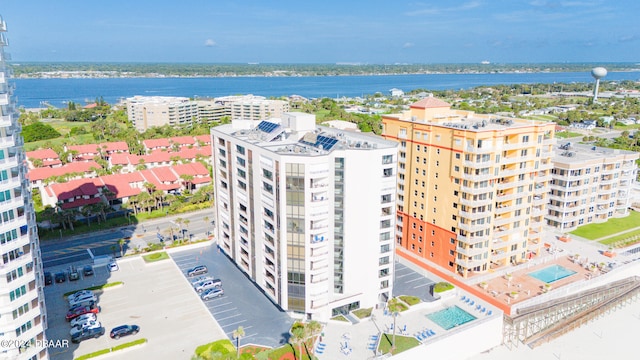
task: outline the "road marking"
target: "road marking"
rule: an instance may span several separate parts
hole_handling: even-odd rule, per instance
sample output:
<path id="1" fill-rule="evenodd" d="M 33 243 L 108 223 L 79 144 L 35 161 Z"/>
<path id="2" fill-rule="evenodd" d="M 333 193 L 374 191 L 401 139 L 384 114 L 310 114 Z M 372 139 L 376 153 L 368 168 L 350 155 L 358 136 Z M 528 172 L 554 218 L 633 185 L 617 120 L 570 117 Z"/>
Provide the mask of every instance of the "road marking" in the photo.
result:
<path id="1" fill-rule="evenodd" d="M 424 278 L 420 277 L 415 278 L 417 279 L 407 280 L 406 279 L 405 283 L 417 281 L 424 280 Z"/>
<path id="2" fill-rule="evenodd" d="M 235 314 L 237 315 L 233 315 L 225 318 L 219 319 L 216 320 L 219 322 L 235 317 L 241 316 L 241 314 Z"/>
<path id="3" fill-rule="evenodd" d="M 225 327 L 226 327 L 242 323 L 246 322 L 247 321 L 246 319 L 244 320 L 239 321 L 232 323 L 226 324 Z"/>
<path id="4" fill-rule="evenodd" d="M 428 283 L 419 285 L 413 287 L 414 289 L 416 288 L 428 286 L 432 284 L 435 284 L 433 283 Z"/>
<path id="5" fill-rule="evenodd" d="M 237 310 L 237 308 L 235 307 L 230 309 L 220 311 L 213 313 L 212 311 L 212 313 L 214 316 L 221 313 Z"/>
<path id="6" fill-rule="evenodd" d="M 215 307 L 213 308 L 218 307 L 231 304 L 234 302 L 226 302 L 228 303 L 218 304 L 216 306 L 212 306 Z M 223 299 L 218 299 L 221 300 Z"/>

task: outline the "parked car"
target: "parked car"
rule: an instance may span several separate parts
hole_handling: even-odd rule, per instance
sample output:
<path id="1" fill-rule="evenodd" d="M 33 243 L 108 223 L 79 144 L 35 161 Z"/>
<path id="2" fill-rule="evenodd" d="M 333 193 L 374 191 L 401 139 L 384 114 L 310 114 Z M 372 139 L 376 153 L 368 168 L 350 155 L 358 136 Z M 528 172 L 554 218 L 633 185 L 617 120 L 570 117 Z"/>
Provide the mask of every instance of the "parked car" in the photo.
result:
<path id="1" fill-rule="evenodd" d="M 191 277 L 208 273 L 208 270 L 206 266 L 204 265 L 198 265 L 188 270 L 187 273 L 188 276 Z"/>
<path id="2" fill-rule="evenodd" d="M 112 329 L 110 333 L 110 337 L 114 339 L 119 339 L 120 337 L 130 335 L 134 335 L 138 333 L 140 329 L 139 326 L 135 325 L 122 325 Z"/>
<path id="3" fill-rule="evenodd" d="M 119 267 L 115 261 L 109 263 L 108 268 L 110 272 L 118 271 L 119 269 Z"/>
<path id="4" fill-rule="evenodd" d="M 214 278 L 213 276 L 205 275 L 204 275 L 193 279 L 191 282 L 192 286 L 194 286 L 199 283 L 208 280 L 213 280 Z"/>
<path id="5" fill-rule="evenodd" d="M 67 299 L 70 302 L 74 300 L 76 300 L 81 297 L 92 295 L 94 295 L 93 291 L 89 290 L 80 290 L 68 296 Z"/>
<path id="6" fill-rule="evenodd" d="M 105 333 L 105 329 L 104 327 L 100 327 L 98 328 L 89 328 L 85 329 L 81 332 L 76 334 L 76 335 L 71 337 L 71 341 L 74 343 L 78 343 L 84 340 L 92 338 L 98 338 L 104 334 Z"/>
<path id="7" fill-rule="evenodd" d="M 74 307 L 83 303 L 91 302 L 95 302 L 97 301 L 97 297 L 95 295 L 91 294 L 87 294 L 79 297 L 75 297 L 75 298 L 69 300 L 69 305 L 70 307 Z"/>
<path id="8" fill-rule="evenodd" d="M 80 276 L 80 274 L 78 270 L 75 266 L 71 266 L 69 269 L 69 281 L 74 281 L 79 280 Z"/>
<path id="9" fill-rule="evenodd" d="M 93 313 L 86 313 L 88 314 L 81 315 L 71 320 L 70 323 L 71 326 L 74 327 L 87 321 L 93 321 L 97 320 L 97 315 Z"/>
<path id="10" fill-rule="evenodd" d="M 64 272 L 59 272 L 55 274 L 54 277 L 56 283 L 62 283 L 66 281 L 66 273 Z"/>
<path id="11" fill-rule="evenodd" d="M 96 320 L 93 320 L 82 324 L 82 326 L 76 326 L 71 328 L 70 330 L 70 334 L 72 337 L 79 333 L 80 333 L 86 329 L 89 329 L 98 328 L 102 327 L 101 322 L 100 322 Z"/>
<path id="12" fill-rule="evenodd" d="M 100 312 L 100 307 L 94 304 L 93 306 L 80 306 L 72 308 L 68 311 L 65 317 L 67 321 L 71 321 L 73 319 L 77 317 L 85 314 L 92 313 L 96 314 Z"/>
<path id="13" fill-rule="evenodd" d="M 94 270 L 92 266 L 90 265 L 85 265 L 83 269 L 83 275 L 86 276 L 90 276 L 94 275 Z"/>
<path id="14" fill-rule="evenodd" d="M 53 283 L 53 277 L 51 273 L 49 272 L 45 272 L 44 274 L 44 278 L 45 286 L 50 285 Z"/>
<path id="15" fill-rule="evenodd" d="M 218 287 L 214 287 L 204 291 L 201 296 L 202 300 L 208 300 L 219 297 L 223 295 L 224 295 L 224 291 L 222 288 Z"/>
<path id="16" fill-rule="evenodd" d="M 212 280 L 208 280 L 203 282 L 199 284 L 195 287 L 195 290 L 199 293 L 203 292 L 203 291 L 211 288 L 220 287 L 222 286 L 222 281 L 219 279 L 216 279 Z"/>

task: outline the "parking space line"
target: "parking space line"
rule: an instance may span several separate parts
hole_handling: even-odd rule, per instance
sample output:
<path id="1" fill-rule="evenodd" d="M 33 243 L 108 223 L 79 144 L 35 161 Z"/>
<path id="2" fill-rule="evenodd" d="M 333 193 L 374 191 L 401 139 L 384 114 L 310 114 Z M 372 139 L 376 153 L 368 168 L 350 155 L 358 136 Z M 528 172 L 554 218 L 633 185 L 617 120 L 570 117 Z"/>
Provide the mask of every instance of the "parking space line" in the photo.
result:
<path id="1" fill-rule="evenodd" d="M 423 280 L 425 279 L 421 277 L 417 277 L 417 278 L 409 280 L 406 280 L 405 283 L 417 281 Z"/>
<path id="2" fill-rule="evenodd" d="M 248 320 L 244 319 L 246 320 L 243 320 L 227 324 L 224 326 L 226 327 L 242 323 L 246 322 Z"/>
<path id="3" fill-rule="evenodd" d="M 417 285 L 412 288 L 416 288 L 428 286 L 434 283 L 427 283 L 425 284 Z"/>
<path id="4" fill-rule="evenodd" d="M 225 318 L 219 319 L 216 318 L 219 323 L 222 321 L 235 317 L 242 316 L 242 314 L 236 314 Z M 225 327 L 222 325 L 221 325 L 221 326 Z M 215 316 L 214 317 L 215 319 Z"/>
<path id="5" fill-rule="evenodd" d="M 212 305 L 213 308 L 219 307 L 231 304 L 234 302 L 226 302 L 228 303 L 217 304 L 214 306 Z M 221 299 L 213 299 L 216 300 L 223 300 Z"/>
<path id="6" fill-rule="evenodd" d="M 238 309 L 234 307 L 234 308 L 229 309 L 216 312 L 212 312 L 212 313 L 214 316 L 221 313 L 237 310 Z"/>

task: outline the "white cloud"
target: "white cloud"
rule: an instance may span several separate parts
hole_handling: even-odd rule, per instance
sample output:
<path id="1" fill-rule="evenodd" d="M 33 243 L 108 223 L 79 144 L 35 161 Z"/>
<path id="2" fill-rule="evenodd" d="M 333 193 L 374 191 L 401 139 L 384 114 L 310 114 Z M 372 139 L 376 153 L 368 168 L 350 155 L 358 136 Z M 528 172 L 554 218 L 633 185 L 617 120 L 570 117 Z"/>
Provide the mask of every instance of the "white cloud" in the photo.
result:
<path id="1" fill-rule="evenodd" d="M 204 44 L 207 47 L 213 47 L 217 45 L 217 43 L 212 39 L 207 39 Z"/>
<path id="2" fill-rule="evenodd" d="M 403 48 L 409 48 L 414 47 L 415 44 L 411 42 L 405 42 L 407 43 L 403 44 Z"/>
<path id="3" fill-rule="evenodd" d="M 459 6 L 444 8 L 429 7 L 429 8 L 412 11 L 406 13 L 406 15 L 411 16 L 425 15 L 434 14 L 440 14 L 446 12 L 457 12 L 475 9 L 481 6 L 481 3 L 478 1 L 470 1 Z"/>

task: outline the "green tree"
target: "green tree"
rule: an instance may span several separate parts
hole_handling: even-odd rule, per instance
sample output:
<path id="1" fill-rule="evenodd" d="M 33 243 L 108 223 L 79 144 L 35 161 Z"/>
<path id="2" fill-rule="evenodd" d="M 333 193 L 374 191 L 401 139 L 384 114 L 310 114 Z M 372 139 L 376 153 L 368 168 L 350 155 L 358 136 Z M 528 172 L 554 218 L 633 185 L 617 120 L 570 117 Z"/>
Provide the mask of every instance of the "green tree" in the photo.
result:
<path id="1" fill-rule="evenodd" d="M 237 329 L 233 331 L 233 338 L 236 339 L 237 343 L 237 356 L 239 359 L 240 353 L 240 339 L 245 336 L 245 332 L 242 326 L 238 326 L 238 328 Z"/>

